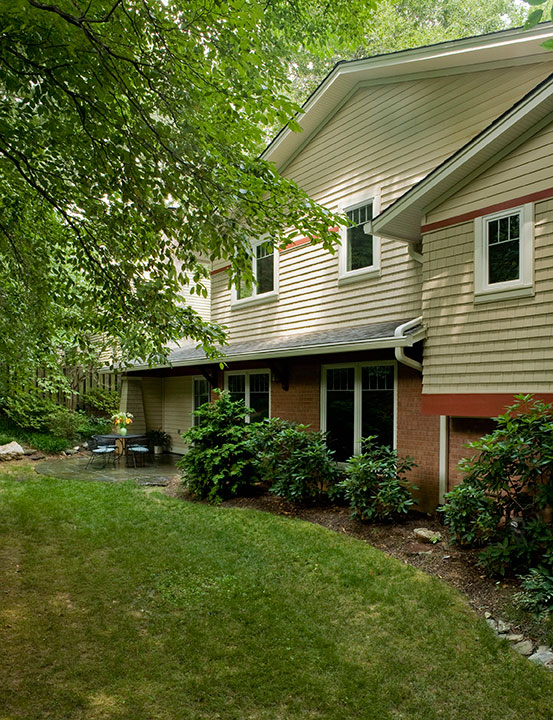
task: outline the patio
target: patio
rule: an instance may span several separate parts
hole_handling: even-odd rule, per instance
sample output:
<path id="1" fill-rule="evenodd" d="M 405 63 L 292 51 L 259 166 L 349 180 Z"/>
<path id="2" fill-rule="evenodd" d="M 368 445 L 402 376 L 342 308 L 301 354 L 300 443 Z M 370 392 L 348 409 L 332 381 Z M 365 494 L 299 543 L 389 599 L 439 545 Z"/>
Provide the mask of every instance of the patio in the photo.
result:
<path id="1" fill-rule="evenodd" d="M 50 460 L 38 463 L 35 468 L 39 474 L 65 479 L 74 479 L 112 483 L 120 483 L 131 480 L 140 485 L 149 486 L 169 486 L 180 474 L 175 465 L 181 456 L 169 453 L 154 457 L 154 463 L 140 467 L 125 467 L 123 463 L 114 467 L 110 465 L 103 467 L 99 464 L 86 467 L 90 456 L 80 456 L 75 458 Z"/>

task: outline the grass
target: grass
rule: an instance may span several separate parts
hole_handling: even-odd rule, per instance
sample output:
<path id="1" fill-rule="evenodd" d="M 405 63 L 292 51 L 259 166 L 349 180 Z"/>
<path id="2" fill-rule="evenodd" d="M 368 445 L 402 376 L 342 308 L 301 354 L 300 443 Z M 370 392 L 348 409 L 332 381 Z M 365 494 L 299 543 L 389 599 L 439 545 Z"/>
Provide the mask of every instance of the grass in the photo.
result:
<path id="1" fill-rule="evenodd" d="M 76 719 L 183 720 L 268 720 L 377 718 L 395 720 L 553 718 L 553 679 L 507 647 L 450 587 L 353 539 L 307 523 L 249 511 L 224 509 L 174 500 L 157 493 L 147 494 L 132 486 L 60 481 L 17 472 L 0 477 L 0 720 Z"/>

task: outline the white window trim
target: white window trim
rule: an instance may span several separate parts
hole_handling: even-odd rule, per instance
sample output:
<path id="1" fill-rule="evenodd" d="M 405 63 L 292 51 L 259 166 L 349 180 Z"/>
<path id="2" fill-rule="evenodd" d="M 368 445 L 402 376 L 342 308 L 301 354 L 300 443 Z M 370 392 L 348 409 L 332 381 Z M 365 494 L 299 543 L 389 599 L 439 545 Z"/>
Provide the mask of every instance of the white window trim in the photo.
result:
<path id="1" fill-rule="evenodd" d="M 201 380 L 207 382 L 208 390 L 208 401 L 212 400 L 211 399 L 211 385 L 207 379 L 202 375 L 195 375 L 191 376 L 192 390 L 192 398 L 191 421 L 193 427 L 194 425 L 195 417 L 194 413 L 196 409 L 195 406 L 195 380 Z"/>
<path id="2" fill-rule="evenodd" d="M 475 218 L 474 233 L 475 240 L 474 247 L 474 302 L 478 303 L 532 296 L 534 292 L 533 285 L 533 247 L 534 243 L 533 220 L 533 203 L 523 205 Z M 520 216 L 520 279 L 498 283 L 488 283 L 487 222 L 510 216 L 518 212 Z"/>
<path id="3" fill-rule="evenodd" d="M 245 401 L 246 407 L 250 407 L 249 403 L 250 389 L 249 377 L 252 375 L 261 374 L 267 374 L 269 377 L 269 418 L 272 417 L 271 410 L 272 395 L 271 388 L 271 372 L 269 368 L 259 368 L 261 369 L 247 370 L 241 370 L 225 371 L 224 376 L 224 389 L 228 391 L 228 378 L 231 376 L 235 376 L 242 375 L 246 376 L 245 391 Z M 250 422 L 250 417 L 246 416 L 246 422 Z"/>
<path id="4" fill-rule="evenodd" d="M 251 297 L 243 298 L 238 298 L 238 290 L 236 284 L 231 287 L 231 308 L 236 308 L 241 307 L 268 303 L 278 300 L 279 288 L 279 252 L 278 247 L 273 246 L 273 290 L 269 292 L 258 294 L 255 280 L 253 286 L 253 293 Z M 264 237 L 251 242 L 252 252 L 251 256 L 254 279 L 256 276 L 256 267 L 257 261 L 256 252 L 256 248 L 260 245 L 268 241 L 268 237 Z"/>
<path id="5" fill-rule="evenodd" d="M 361 449 L 362 405 L 362 367 L 392 366 L 394 370 L 394 390 L 393 405 L 394 409 L 393 430 L 393 448 L 397 448 L 397 425 L 398 403 L 398 367 L 396 361 L 363 361 L 350 363 L 328 364 L 321 366 L 320 422 L 322 431 L 327 432 L 327 382 L 326 369 L 354 368 L 354 435 L 353 450 L 354 454 L 360 453 Z"/>
<path id="6" fill-rule="evenodd" d="M 343 226 L 340 230 L 340 244 L 338 255 L 339 275 L 338 273 L 339 284 L 346 284 L 354 281 L 380 277 L 381 273 L 381 242 L 380 237 L 373 235 L 373 265 L 353 270 L 347 270 L 347 228 Z M 343 200 L 339 208 L 339 212 L 343 214 L 350 211 L 372 202 L 372 213 L 374 218 L 380 213 L 381 195 L 380 190 L 376 189 L 371 192 L 367 192 L 350 196 Z"/>

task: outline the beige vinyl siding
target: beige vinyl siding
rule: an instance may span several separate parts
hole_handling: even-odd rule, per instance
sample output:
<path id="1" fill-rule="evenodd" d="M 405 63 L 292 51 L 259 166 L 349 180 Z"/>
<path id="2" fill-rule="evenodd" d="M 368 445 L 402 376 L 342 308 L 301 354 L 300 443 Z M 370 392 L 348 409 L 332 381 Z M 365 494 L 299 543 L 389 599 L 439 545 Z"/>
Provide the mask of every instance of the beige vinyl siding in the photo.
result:
<path id="1" fill-rule="evenodd" d="M 342 209 L 353 195 L 364 195 L 368 198 L 373 190 L 381 192 L 381 210 L 512 105 L 550 72 L 551 63 L 540 63 L 511 68 L 497 68 L 470 73 L 361 87 L 291 162 L 284 173 L 292 178 L 316 200 L 332 210 Z M 346 323 L 351 327 L 389 320 L 403 320 L 419 315 L 421 307 L 421 268 L 409 255 L 404 244 L 383 239 L 381 278 L 362 279 L 348 284 L 338 282 L 338 257 L 322 250 L 320 245 L 295 248 L 280 254 L 278 301 L 232 309 L 227 272 L 212 275 L 212 320 L 228 327 L 231 341 L 270 337 L 330 329 Z"/>
<path id="2" fill-rule="evenodd" d="M 146 426 L 147 430 L 158 430 L 162 428 L 163 422 L 163 409 L 162 378 L 154 378 L 144 377 L 142 380 L 142 389 Z"/>
<path id="3" fill-rule="evenodd" d="M 479 208 L 484 208 L 497 203 L 516 199 L 522 196 L 553 187 L 553 125 L 549 126 L 524 143 L 518 148 L 444 202 L 438 208 L 427 215 L 426 222 L 431 223 L 446 220 Z"/>
<path id="4" fill-rule="evenodd" d="M 192 426 L 193 397 L 192 388 L 192 378 L 188 376 L 182 377 L 166 377 L 163 381 L 163 430 L 171 436 L 172 446 L 172 452 L 183 453 L 185 448 L 181 435 Z"/>
<path id="5" fill-rule="evenodd" d="M 128 427 L 128 431 L 135 434 L 141 434 L 147 432 L 146 419 L 144 408 L 144 404 L 142 382 L 140 378 L 123 378 L 123 384 L 121 402 L 121 409 L 133 415 L 133 423 Z"/>
<path id="6" fill-rule="evenodd" d="M 424 357 L 423 393 L 492 393 L 553 392 L 553 265 L 553 200 L 547 200 L 535 204 L 535 224 L 534 297 L 489 302 L 481 305 L 474 305 L 474 221 L 429 233 L 424 236 L 423 318 L 427 329 Z"/>

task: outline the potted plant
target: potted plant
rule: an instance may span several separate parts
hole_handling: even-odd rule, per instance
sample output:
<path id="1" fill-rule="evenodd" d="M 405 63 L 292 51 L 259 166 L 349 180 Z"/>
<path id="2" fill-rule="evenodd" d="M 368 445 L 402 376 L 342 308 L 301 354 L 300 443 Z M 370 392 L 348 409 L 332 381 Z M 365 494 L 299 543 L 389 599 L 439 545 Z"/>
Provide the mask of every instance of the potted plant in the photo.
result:
<path id="1" fill-rule="evenodd" d="M 170 447 L 170 436 L 165 432 L 160 429 L 158 430 L 152 430 L 147 433 L 147 437 L 151 445 L 153 445 L 155 455 L 161 454 Z"/>

